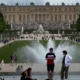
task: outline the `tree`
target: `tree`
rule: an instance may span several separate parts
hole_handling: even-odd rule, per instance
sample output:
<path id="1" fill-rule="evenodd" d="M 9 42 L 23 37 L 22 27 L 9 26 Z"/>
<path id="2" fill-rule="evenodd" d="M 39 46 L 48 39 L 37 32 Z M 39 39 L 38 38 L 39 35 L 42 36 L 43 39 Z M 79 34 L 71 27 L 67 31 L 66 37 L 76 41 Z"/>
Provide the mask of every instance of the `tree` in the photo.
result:
<path id="1" fill-rule="evenodd" d="M 4 31 L 6 27 L 6 24 L 2 13 L 0 11 L 0 33 Z"/>
<path id="2" fill-rule="evenodd" d="M 76 28 L 79 33 L 80 31 L 80 13 L 76 23 Z"/>

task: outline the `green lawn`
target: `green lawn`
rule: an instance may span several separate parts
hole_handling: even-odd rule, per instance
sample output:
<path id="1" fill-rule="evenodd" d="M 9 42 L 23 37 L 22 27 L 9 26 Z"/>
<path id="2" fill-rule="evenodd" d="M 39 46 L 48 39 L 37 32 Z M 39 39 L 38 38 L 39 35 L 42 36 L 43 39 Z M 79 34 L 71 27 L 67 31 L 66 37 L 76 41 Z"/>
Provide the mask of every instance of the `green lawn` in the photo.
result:
<path id="1" fill-rule="evenodd" d="M 30 41 L 16 41 L 12 43 L 5 46 L 1 48 L 0 49 L 0 62 L 3 58 L 5 62 L 9 62 L 10 61 L 9 58 L 10 60 L 10 55 L 12 55 L 17 49 L 22 47 L 26 45 L 26 44 L 29 45 L 30 43 Z"/>
<path id="2" fill-rule="evenodd" d="M 16 41 L 12 43 L 0 48 L 0 62 L 3 58 L 6 63 L 10 62 L 10 55 L 12 55 L 17 49 L 25 46 L 25 45 L 29 45 L 30 46 L 33 41 Z M 59 43 L 63 42 L 62 43 L 65 41 L 55 41 L 56 45 L 56 48 L 59 44 Z M 41 41 L 41 42 L 46 48 L 46 45 L 47 41 Z M 70 44 L 75 44 L 71 42 Z M 79 46 L 78 44 L 77 46 Z M 78 52 L 79 54 L 79 51 Z M 79 56 L 78 55 L 78 57 L 79 57 Z"/>

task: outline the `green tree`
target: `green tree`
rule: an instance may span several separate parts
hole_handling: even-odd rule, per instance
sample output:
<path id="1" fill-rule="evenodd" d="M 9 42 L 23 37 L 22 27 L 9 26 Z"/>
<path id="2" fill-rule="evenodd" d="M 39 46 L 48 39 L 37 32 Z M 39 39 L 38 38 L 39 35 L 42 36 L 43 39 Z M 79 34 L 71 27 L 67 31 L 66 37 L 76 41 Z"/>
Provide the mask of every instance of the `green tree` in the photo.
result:
<path id="1" fill-rule="evenodd" d="M 79 33 L 80 31 L 80 13 L 76 23 L 76 28 Z"/>
<path id="2" fill-rule="evenodd" d="M 0 11 L 0 33 L 1 33 L 5 30 L 6 26 L 6 24 L 2 13 Z"/>

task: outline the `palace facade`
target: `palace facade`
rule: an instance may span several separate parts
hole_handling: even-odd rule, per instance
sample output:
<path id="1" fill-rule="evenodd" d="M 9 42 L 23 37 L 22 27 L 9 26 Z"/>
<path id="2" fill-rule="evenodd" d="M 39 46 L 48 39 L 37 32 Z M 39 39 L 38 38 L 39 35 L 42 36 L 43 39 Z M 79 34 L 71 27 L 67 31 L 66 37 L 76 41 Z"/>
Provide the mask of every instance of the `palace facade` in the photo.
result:
<path id="1" fill-rule="evenodd" d="M 68 22 L 70 21 L 71 23 L 76 21 L 78 17 L 78 15 L 80 12 L 80 5 L 23 5 L 23 6 L 16 4 L 15 6 L 9 5 L 0 5 L 0 10 L 3 14 L 5 21 L 9 23 L 10 25 L 12 21 L 13 23 L 17 24 L 21 24 L 25 23 L 25 24 L 29 22 L 37 22 L 35 21 L 40 22 Z"/>

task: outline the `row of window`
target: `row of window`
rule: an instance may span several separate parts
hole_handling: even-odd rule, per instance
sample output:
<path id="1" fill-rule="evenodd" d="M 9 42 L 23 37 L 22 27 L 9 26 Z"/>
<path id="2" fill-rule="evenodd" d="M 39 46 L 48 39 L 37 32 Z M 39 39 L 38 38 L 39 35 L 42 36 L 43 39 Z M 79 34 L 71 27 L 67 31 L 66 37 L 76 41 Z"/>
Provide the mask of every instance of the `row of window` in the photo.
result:
<path id="1" fill-rule="evenodd" d="M 64 11 L 62 10 L 67 11 L 75 11 L 77 9 L 73 8 L 18 8 L 19 11 L 44 11 L 48 10 L 55 11 Z M 5 11 L 16 11 L 18 9 L 16 8 L 5 8 Z"/>
<path id="2" fill-rule="evenodd" d="M 65 20 L 66 21 L 71 20 L 71 21 L 75 20 L 74 21 L 76 20 L 76 15 L 75 14 L 73 15 L 69 14 L 68 16 L 67 14 L 63 16 L 64 15 L 58 14 L 60 15 L 54 14 L 56 15 L 43 14 L 44 15 L 40 14 L 34 14 L 36 15 L 32 14 L 31 16 L 29 15 L 25 16 L 27 15 L 18 15 L 18 18 L 19 22 L 23 22 L 21 21 L 25 22 L 27 20 L 28 21 L 32 21 L 30 20 L 35 21 L 41 21 L 44 20 L 42 21 L 47 20 L 55 21 L 53 20 L 58 21 L 62 21 L 63 17 Z M 9 21 L 10 22 L 11 21 L 15 22 L 16 20 L 16 15 L 5 15 L 5 19 Z"/>
<path id="3" fill-rule="evenodd" d="M 74 21 L 72 20 L 76 21 L 76 15 L 75 14 L 73 15 L 69 14 L 69 15 L 66 14 L 63 16 L 60 14 L 58 15 L 54 15 L 56 16 L 51 15 L 51 21 L 54 21 L 53 19 L 55 16 L 55 21 L 61 21 L 62 21 L 63 17 L 64 19 L 65 21 L 69 21 L 67 20 Z"/>

